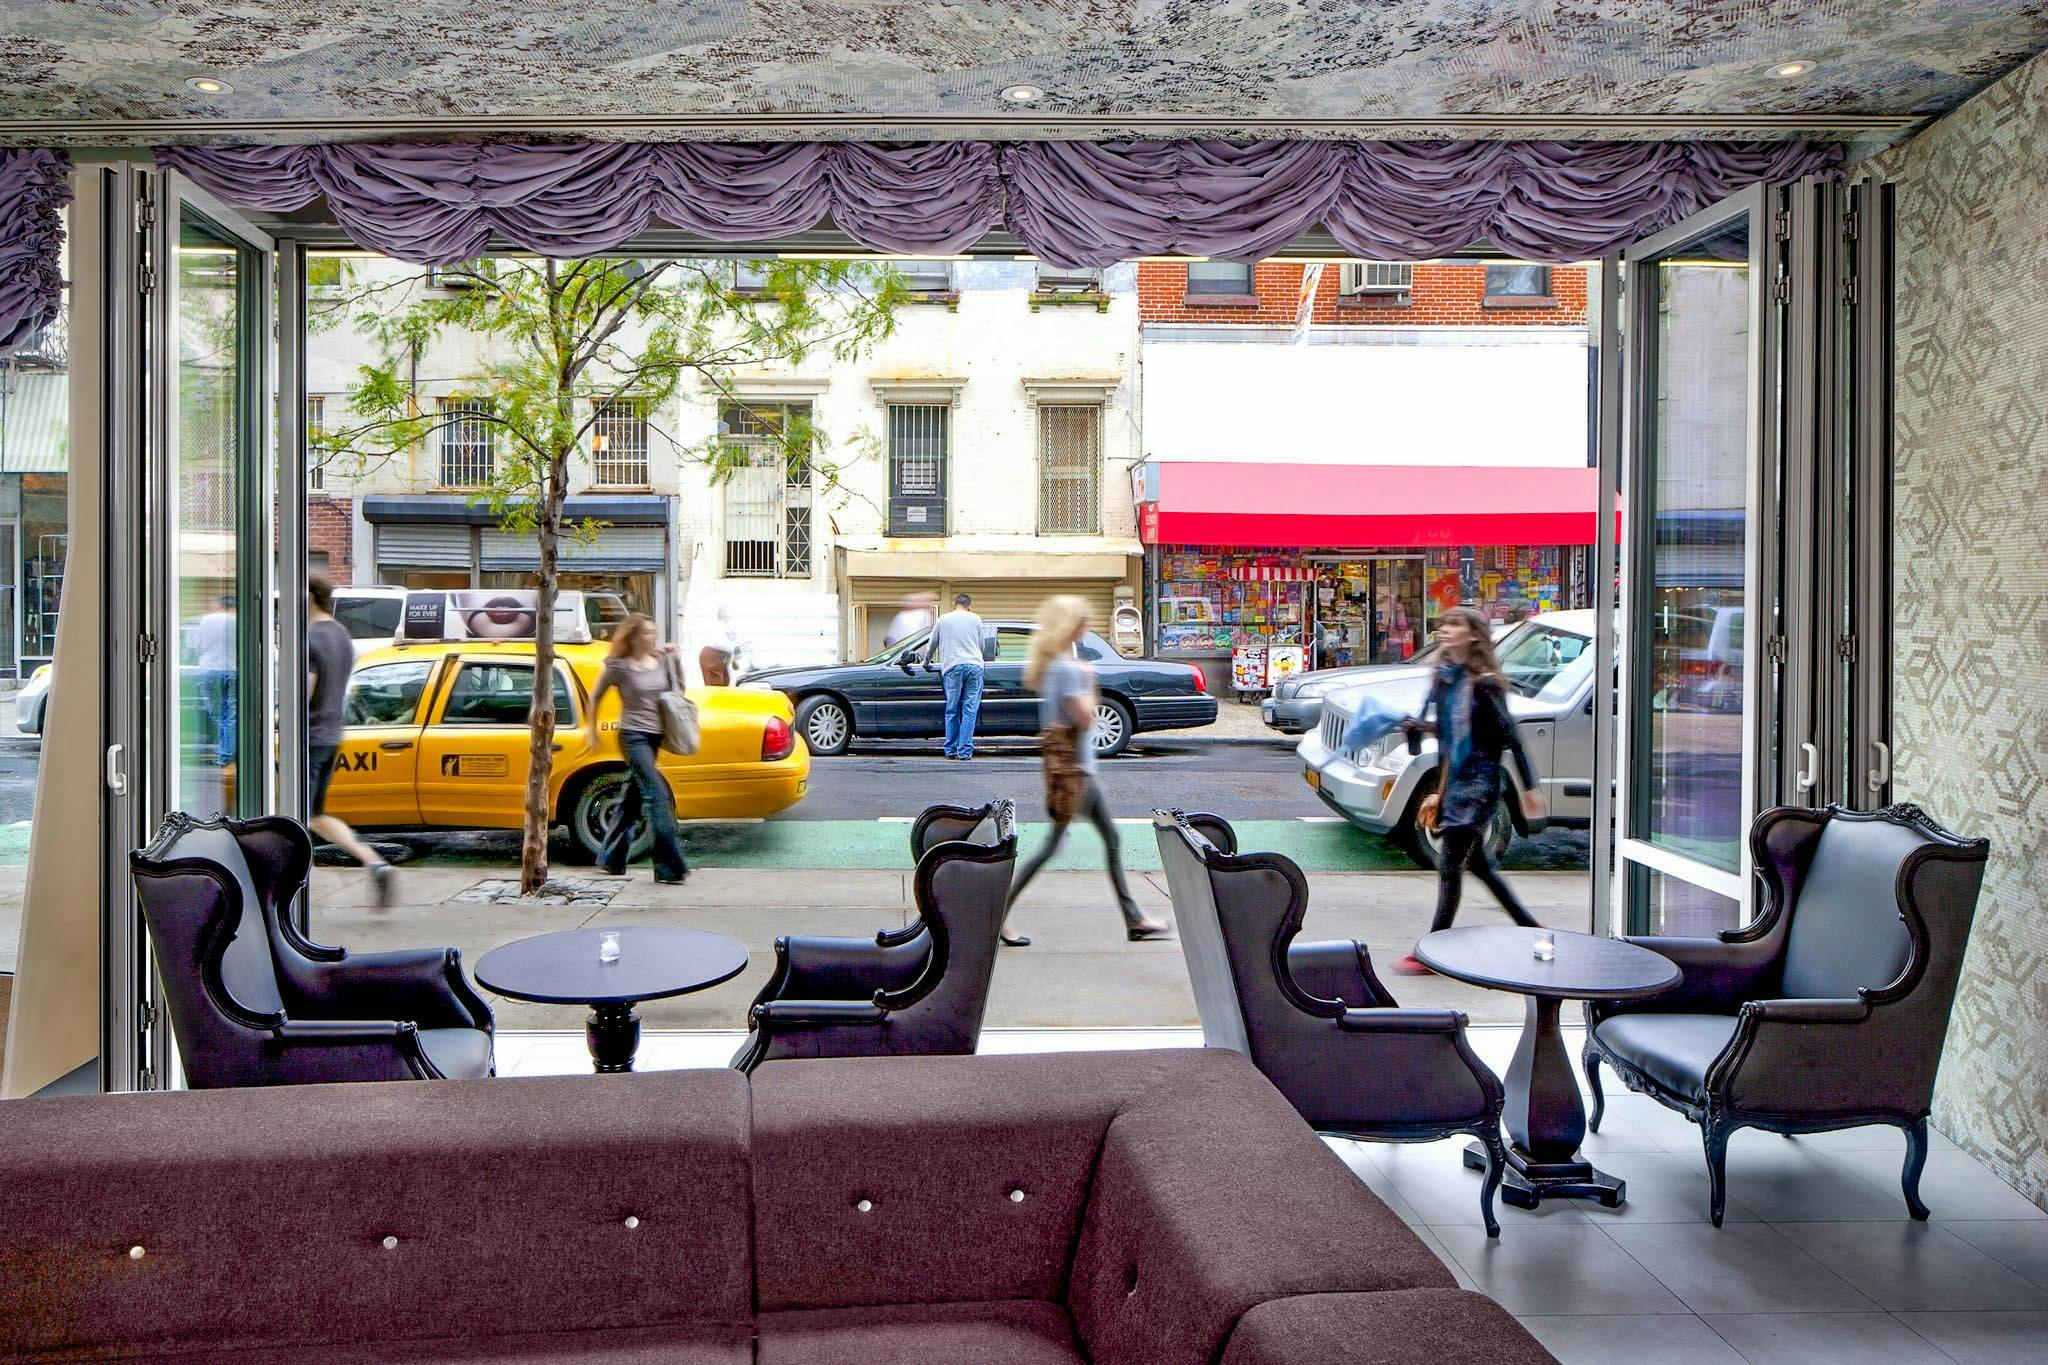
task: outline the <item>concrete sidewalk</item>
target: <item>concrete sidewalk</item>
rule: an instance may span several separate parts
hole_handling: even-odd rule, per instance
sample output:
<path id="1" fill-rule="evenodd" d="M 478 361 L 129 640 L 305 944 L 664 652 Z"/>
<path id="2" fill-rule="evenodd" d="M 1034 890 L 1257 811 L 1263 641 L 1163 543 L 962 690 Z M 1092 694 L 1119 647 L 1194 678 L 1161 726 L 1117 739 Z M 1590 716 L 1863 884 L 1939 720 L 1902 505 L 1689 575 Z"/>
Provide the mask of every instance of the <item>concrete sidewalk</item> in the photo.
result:
<path id="1" fill-rule="evenodd" d="M 750 966 L 740 977 L 704 993 L 645 1004 L 640 1011 L 648 1028 L 744 1028 L 746 1008 L 772 968 L 774 938 L 787 933 L 867 937 L 880 927 L 905 924 L 914 913 L 909 871 L 702 868 L 682 887 L 656 886 L 643 868 L 627 879 L 599 884 L 618 887 L 607 903 L 547 906 L 457 900 L 480 882 L 509 875 L 501 869 L 420 867 L 398 870 L 399 905 L 379 912 L 363 872 L 352 868 L 315 868 L 312 889 L 312 937 L 359 951 L 441 944 L 458 946 L 469 968 L 489 949 L 524 936 L 570 928 L 662 923 L 734 935 L 750 949 Z M 1031 948 L 1002 950 L 991 994 L 987 1027 L 1190 1027 L 1198 1023 L 1179 943 L 1172 938 L 1135 944 L 1127 940 L 1103 873 L 1047 871 L 1036 880 L 1013 912 L 1011 928 L 1035 939 Z M 1391 872 L 1315 874 L 1304 937 L 1366 940 L 1388 986 L 1405 1005 L 1457 1005 L 1479 1022 L 1520 1022 L 1522 999 L 1437 978 L 1392 975 L 1391 965 L 1427 926 L 1434 904 L 1434 874 Z M 1526 872 L 1508 875 L 1535 915 L 1560 928 L 1587 926 L 1587 882 L 1584 873 Z M 492 998 L 501 1028 L 580 1030 L 586 1010 Z M 1132 892 L 1150 914 L 1171 918 L 1162 875 L 1133 872 Z M 1465 923 L 1497 922 L 1500 914 L 1481 893 L 1467 895 Z"/>

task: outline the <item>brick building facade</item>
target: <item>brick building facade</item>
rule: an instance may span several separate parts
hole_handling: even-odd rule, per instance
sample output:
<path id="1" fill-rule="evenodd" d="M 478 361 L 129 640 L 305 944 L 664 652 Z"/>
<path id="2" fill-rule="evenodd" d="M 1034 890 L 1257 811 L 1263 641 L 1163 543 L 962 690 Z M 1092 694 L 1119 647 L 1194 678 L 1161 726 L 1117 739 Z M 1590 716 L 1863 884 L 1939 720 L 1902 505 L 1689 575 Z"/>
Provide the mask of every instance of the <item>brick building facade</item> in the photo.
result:
<path id="1" fill-rule="evenodd" d="M 354 583 L 353 565 L 354 499 L 346 496 L 335 496 L 316 492 L 309 495 L 307 502 L 307 549 L 314 568 L 324 568 L 332 583 L 340 587 Z"/>
<path id="2" fill-rule="evenodd" d="M 1587 281 L 1584 267 L 1548 267 L 1548 294 L 1488 296 L 1488 267 L 1478 263 L 1424 262 L 1411 265 L 1412 287 L 1402 292 L 1344 294 L 1342 266 L 1324 264 L 1317 286 L 1312 317 L 1316 325 L 1423 326 L 1584 326 L 1586 321 Z M 1137 265 L 1141 322 L 1289 326 L 1296 322 L 1306 263 L 1268 260 L 1253 267 L 1253 295 L 1206 296 L 1189 294 L 1187 264 L 1150 260 Z"/>

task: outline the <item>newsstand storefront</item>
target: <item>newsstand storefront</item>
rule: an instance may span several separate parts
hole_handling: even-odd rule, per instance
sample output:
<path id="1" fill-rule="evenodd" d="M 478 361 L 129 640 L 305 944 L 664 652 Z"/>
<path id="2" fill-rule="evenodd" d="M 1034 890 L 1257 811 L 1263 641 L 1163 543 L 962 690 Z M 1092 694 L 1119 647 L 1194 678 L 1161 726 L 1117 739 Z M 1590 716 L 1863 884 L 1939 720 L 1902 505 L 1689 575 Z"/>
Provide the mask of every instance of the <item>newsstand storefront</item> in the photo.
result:
<path id="1" fill-rule="evenodd" d="M 1398 663 L 1422 649 L 1444 608 L 1466 603 L 1498 622 L 1591 603 L 1591 550 L 1598 522 L 1596 471 L 1589 468 L 1422 467 L 1153 461 L 1133 472 L 1141 540 L 1146 546 L 1146 627 L 1151 652 L 1201 665 L 1214 688 L 1259 694 L 1293 672 L 1352 664 Z"/>

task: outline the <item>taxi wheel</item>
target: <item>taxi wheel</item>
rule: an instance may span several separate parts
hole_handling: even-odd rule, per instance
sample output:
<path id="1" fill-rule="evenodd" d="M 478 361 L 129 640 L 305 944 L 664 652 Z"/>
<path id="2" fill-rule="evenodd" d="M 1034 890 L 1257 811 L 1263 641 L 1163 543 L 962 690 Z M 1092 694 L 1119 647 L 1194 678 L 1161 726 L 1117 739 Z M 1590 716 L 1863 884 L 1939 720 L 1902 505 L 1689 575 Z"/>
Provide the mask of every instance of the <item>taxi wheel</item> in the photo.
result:
<path id="1" fill-rule="evenodd" d="M 623 768 L 602 771 L 582 782 L 568 804 L 567 821 L 572 847 L 592 864 L 601 860 L 605 841 L 621 811 L 631 776 Z M 628 853 L 629 863 L 646 856 L 652 845 L 652 827 L 644 821 Z"/>

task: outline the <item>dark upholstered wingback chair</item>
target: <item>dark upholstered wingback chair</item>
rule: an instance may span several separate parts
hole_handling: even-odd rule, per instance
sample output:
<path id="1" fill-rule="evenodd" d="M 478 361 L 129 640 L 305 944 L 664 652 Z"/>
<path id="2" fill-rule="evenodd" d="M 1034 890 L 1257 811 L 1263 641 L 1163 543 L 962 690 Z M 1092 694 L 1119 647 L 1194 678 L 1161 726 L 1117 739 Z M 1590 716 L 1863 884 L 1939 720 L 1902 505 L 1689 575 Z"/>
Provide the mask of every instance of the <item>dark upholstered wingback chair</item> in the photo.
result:
<path id="1" fill-rule="evenodd" d="M 1366 945 L 1354 940 L 1296 943 L 1308 903 L 1306 880 L 1297 865 L 1280 854 L 1238 854 L 1229 825 L 1213 815 L 1160 811 L 1154 823 L 1206 1044 L 1246 1055 L 1318 1132 L 1349 1138 L 1388 1141 L 1430 1141 L 1463 1132 L 1480 1139 L 1487 1161 L 1479 1199 L 1489 1237 L 1500 1233 L 1493 1206 L 1506 1155 L 1500 1131 L 1503 1085 L 1468 1046 L 1465 1013 L 1448 1008 L 1400 1008 L 1374 975 Z"/>
<path id="2" fill-rule="evenodd" d="M 306 882 L 312 845 L 304 828 L 286 817 L 200 820 L 174 812 L 148 847 L 130 854 L 131 870 L 153 943 L 186 1078 L 193 1088 L 358 1081 L 484 1077 L 493 1073 L 492 1011 L 463 978 L 457 949 L 437 948 L 362 954 L 312 943 L 293 924 L 289 909 Z"/>
<path id="3" fill-rule="evenodd" d="M 918 856 L 913 888 L 919 916 L 908 926 L 880 931 L 871 939 L 787 936 L 776 939 L 776 967 L 749 1012 L 750 1036 L 731 1064 L 748 1073 L 765 1061 L 792 1058 L 894 1055 L 971 1054 L 978 1043 L 1017 849 L 1012 802 L 1000 799 L 980 808 L 934 807 L 913 826 L 912 845 Z"/>
<path id="4" fill-rule="evenodd" d="M 1598 1065 L 1609 1063 L 1627 1084 L 1700 1123 L 1709 1172 L 1712 1221 L 1723 1222 L 1727 1137 L 1744 1126 L 1788 1134 L 1878 1124 L 1897 1125 L 1908 1137 L 1901 1187 L 1913 1218 L 1929 1216 L 1917 1190 L 1927 1148 L 1927 1121 L 1935 1077 L 1988 852 L 1988 841 L 1954 836 L 1913 805 L 1896 805 L 1879 812 L 1779 807 L 1759 815 L 1749 834 L 1762 896 L 1762 910 L 1753 925 L 1712 938 L 1648 937 L 1631 940 L 1674 959 L 1684 974 L 1678 989 L 1638 1002 L 1588 1002 L 1584 1066 L 1596 1104 L 1590 1122 L 1596 1131 L 1604 1108 Z"/>

